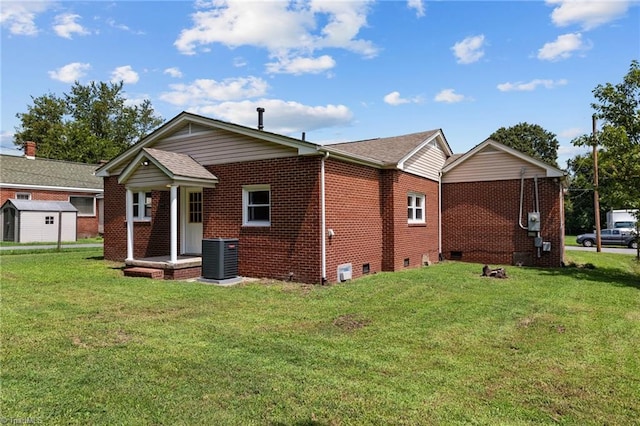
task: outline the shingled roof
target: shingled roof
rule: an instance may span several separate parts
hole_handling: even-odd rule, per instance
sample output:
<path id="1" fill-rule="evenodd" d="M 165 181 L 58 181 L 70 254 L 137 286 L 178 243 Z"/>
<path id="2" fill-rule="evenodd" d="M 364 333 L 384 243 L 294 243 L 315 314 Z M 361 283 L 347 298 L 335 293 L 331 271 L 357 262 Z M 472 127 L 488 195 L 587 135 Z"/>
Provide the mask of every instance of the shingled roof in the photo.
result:
<path id="1" fill-rule="evenodd" d="M 178 153 L 165 151 L 151 148 L 143 148 L 142 150 L 147 153 L 155 159 L 173 175 L 172 177 L 186 177 L 204 179 L 218 179 L 191 157 L 187 155 Z"/>
<path id="2" fill-rule="evenodd" d="M 380 161 L 387 165 L 394 165 L 399 162 L 426 140 L 435 135 L 439 130 L 428 131 L 398 136 L 342 143 L 328 144 L 324 147 L 336 149 L 343 152 Z"/>
<path id="3" fill-rule="evenodd" d="M 23 157 L 0 155 L 0 185 L 7 187 L 14 185 L 56 187 L 71 189 L 90 189 L 98 191 L 103 190 L 103 179 L 94 175 L 97 165 L 38 158 L 30 159 Z"/>

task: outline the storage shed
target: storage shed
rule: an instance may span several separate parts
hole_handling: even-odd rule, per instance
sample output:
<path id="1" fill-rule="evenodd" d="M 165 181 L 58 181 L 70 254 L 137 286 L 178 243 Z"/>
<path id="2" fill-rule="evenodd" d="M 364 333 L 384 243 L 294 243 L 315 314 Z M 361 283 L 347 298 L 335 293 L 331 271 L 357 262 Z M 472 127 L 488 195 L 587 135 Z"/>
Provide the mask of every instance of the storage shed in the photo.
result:
<path id="1" fill-rule="evenodd" d="M 23 243 L 34 242 L 77 241 L 77 209 L 70 202 L 56 201 L 44 201 L 9 199 L 2 206 L 0 211 L 2 226 L 0 230 L 2 241 L 10 241 Z"/>

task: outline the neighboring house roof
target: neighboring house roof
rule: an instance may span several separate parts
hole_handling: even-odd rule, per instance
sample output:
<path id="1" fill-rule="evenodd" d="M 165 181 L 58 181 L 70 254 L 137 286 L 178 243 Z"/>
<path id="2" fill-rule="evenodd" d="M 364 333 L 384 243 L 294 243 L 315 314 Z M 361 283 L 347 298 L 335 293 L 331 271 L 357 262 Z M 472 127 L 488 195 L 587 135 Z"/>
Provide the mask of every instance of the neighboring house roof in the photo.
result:
<path id="1" fill-rule="evenodd" d="M 326 148 L 352 154 L 371 159 L 380 161 L 385 165 L 396 165 L 400 164 L 427 143 L 432 142 L 439 134 L 441 137 L 440 146 L 447 156 L 452 155 L 450 148 L 440 129 L 398 136 L 342 143 L 329 144 L 324 146 Z"/>
<path id="2" fill-rule="evenodd" d="M 485 141 L 477 145 L 466 153 L 449 159 L 445 164 L 442 171 L 445 174 L 468 161 L 480 152 L 491 149 L 509 154 L 531 165 L 544 170 L 546 177 L 553 177 L 564 178 L 567 173 L 540 160 L 534 158 L 520 151 L 490 139 L 486 139 Z"/>
<path id="3" fill-rule="evenodd" d="M 12 205 L 19 211 L 29 211 L 52 212 L 77 212 L 77 209 L 70 202 L 60 201 L 50 201 L 28 200 L 9 199 L 3 204 L 2 209 L 8 204 Z"/>
<path id="4" fill-rule="evenodd" d="M 30 159 L 23 157 L 0 155 L 0 187 L 58 189 L 72 191 L 79 191 L 102 192 L 103 188 L 103 180 L 93 174 L 98 166 L 94 165 L 64 161 L 38 158 Z"/>

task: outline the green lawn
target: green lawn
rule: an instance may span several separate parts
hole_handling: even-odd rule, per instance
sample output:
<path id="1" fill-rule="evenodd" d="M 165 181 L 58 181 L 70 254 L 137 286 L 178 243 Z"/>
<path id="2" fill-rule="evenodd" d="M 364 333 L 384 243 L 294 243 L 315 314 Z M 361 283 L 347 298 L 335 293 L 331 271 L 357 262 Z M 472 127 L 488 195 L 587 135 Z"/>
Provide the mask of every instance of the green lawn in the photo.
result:
<path id="1" fill-rule="evenodd" d="M 1 418 L 10 421 L 29 419 L 45 424 L 219 424 L 228 425 L 499 424 L 636 425 L 640 414 L 640 268 L 631 255 L 568 251 L 569 261 L 580 266 L 560 269 L 507 268 L 509 279 L 480 278 L 481 265 L 450 262 L 398 273 L 381 273 L 344 284 L 321 287 L 261 280 L 232 287 L 122 277 L 120 265 L 102 261 L 101 250 L 1 255 Z"/>
<path id="2" fill-rule="evenodd" d="M 64 245 L 92 244 L 100 243 L 100 245 L 104 241 L 102 237 L 95 237 L 93 238 L 82 238 L 75 241 L 66 241 L 60 242 Z M 21 243 L 17 243 L 9 241 L 0 241 L 0 247 L 26 246 L 39 245 L 48 245 L 57 244 L 57 241 L 51 242 L 37 242 Z"/>

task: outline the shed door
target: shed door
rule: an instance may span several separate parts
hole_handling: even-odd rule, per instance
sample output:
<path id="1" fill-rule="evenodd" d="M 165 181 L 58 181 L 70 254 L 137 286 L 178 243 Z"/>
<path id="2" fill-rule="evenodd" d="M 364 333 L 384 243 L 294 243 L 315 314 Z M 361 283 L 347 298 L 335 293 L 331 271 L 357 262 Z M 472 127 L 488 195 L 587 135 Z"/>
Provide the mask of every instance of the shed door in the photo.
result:
<path id="1" fill-rule="evenodd" d="M 201 250 L 203 231 L 202 220 L 203 216 L 202 189 L 187 189 L 185 196 L 185 206 L 184 210 L 185 214 L 184 221 L 185 225 L 184 246 L 183 254 L 200 254 Z"/>
<path id="2" fill-rule="evenodd" d="M 3 241 L 15 241 L 15 229 L 16 211 L 14 208 L 8 207 L 3 212 Z"/>

